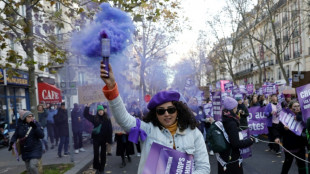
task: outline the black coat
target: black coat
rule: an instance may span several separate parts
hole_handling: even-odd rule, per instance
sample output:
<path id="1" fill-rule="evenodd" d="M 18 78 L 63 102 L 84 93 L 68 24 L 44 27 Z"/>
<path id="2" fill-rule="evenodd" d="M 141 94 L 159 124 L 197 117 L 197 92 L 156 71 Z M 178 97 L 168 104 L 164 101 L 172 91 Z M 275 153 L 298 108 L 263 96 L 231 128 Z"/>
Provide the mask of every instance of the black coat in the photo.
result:
<path id="1" fill-rule="evenodd" d="M 227 133 L 230 143 L 230 148 L 224 152 L 220 153 L 221 158 L 226 162 L 238 160 L 240 157 L 240 153 L 239 149 L 241 148 L 245 148 L 251 146 L 254 142 L 250 139 L 240 140 L 239 137 L 239 131 L 241 131 L 239 127 L 240 124 L 235 114 L 234 115 L 231 111 L 223 110 L 222 120 L 223 124 L 224 127 Z M 240 168 L 238 162 L 233 162 L 235 163 L 232 163 L 227 166 L 227 169 L 224 173 L 223 168 L 220 164 L 218 164 L 219 168 L 218 172 L 219 174 L 223 173 L 228 174 L 242 174 L 243 172 L 242 165 Z M 229 156 L 231 156 L 231 160 L 229 160 Z"/>
<path id="2" fill-rule="evenodd" d="M 40 159 L 42 156 L 42 144 L 40 140 L 41 139 L 44 137 L 43 127 L 41 126 L 39 122 L 35 122 L 35 123 L 37 126 L 37 128 L 31 130 L 27 138 L 21 144 L 20 149 L 21 147 L 21 152 L 22 158 L 24 161 L 32 159 Z M 24 138 L 30 126 L 29 124 L 23 121 L 19 120 L 15 131 L 11 139 L 11 142 L 16 142 L 18 138 L 19 139 Z"/>
<path id="3" fill-rule="evenodd" d="M 241 128 L 246 129 L 246 128 L 248 125 L 247 116 L 248 118 L 249 114 L 247 107 L 242 103 L 243 104 L 238 104 L 238 111 L 241 110 L 242 112 L 240 115 L 240 124 Z"/>
<path id="4" fill-rule="evenodd" d="M 84 117 L 94 125 L 94 128 L 102 124 L 102 126 L 99 134 L 96 134 L 98 135 L 92 133 L 92 137 L 94 141 L 106 142 L 110 144 L 112 143 L 112 124 L 110 119 L 106 116 L 99 116 L 97 111 L 97 115 L 95 116 L 89 114 L 89 107 L 85 107 L 84 112 Z"/>
<path id="5" fill-rule="evenodd" d="M 48 114 L 46 110 L 44 108 L 43 112 L 38 112 L 38 115 L 39 121 L 42 127 L 46 127 L 47 125 L 47 118 Z"/>
<path id="6" fill-rule="evenodd" d="M 116 133 L 115 136 L 115 141 L 117 142 L 116 153 L 117 156 L 121 156 L 126 154 L 127 155 L 133 155 L 135 153 L 134 150 L 134 146 L 132 142 L 128 141 L 128 134 L 124 134 L 120 133 L 121 134 Z"/>
<path id="7" fill-rule="evenodd" d="M 72 112 L 71 113 L 72 125 L 72 129 L 73 133 L 75 133 L 82 132 L 83 130 L 83 110 L 78 107 L 77 108 L 73 108 Z"/>
<path id="8" fill-rule="evenodd" d="M 65 137 L 69 136 L 69 132 L 68 119 L 67 111 L 68 110 L 59 108 L 57 113 L 54 117 L 54 121 L 55 123 L 56 129 L 58 129 L 59 134 L 60 138 L 62 136 L 67 136 Z"/>

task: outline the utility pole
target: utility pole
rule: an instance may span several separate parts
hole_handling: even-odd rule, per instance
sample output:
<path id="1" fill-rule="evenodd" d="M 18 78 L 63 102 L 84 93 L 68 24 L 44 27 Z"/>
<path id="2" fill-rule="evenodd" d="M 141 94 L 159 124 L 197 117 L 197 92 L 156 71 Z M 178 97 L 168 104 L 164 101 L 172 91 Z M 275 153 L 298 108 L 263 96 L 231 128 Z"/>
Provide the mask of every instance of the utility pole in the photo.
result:
<path id="1" fill-rule="evenodd" d="M 73 145 L 73 141 L 72 124 L 71 111 L 70 107 L 71 103 L 71 94 L 70 83 L 70 79 L 69 62 L 70 62 L 68 58 L 66 63 L 65 63 L 66 79 L 65 96 L 66 103 L 67 107 L 68 123 L 69 129 L 69 140 L 70 158 L 71 162 L 74 162 L 74 156 L 73 149 L 74 149 Z"/>

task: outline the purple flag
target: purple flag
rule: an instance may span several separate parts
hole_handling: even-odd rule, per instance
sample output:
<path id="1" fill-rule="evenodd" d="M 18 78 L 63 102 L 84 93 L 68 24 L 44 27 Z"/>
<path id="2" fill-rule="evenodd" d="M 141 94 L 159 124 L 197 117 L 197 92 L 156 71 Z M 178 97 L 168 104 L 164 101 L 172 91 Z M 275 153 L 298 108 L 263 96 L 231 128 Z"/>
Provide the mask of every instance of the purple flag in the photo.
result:
<path id="1" fill-rule="evenodd" d="M 289 109 L 285 109 L 283 108 L 280 113 L 279 115 L 279 119 L 283 124 L 283 125 L 288 127 L 289 129 L 290 130 L 297 135 L 300 136 L 302 132 L 304 127 L 302 122 L 295 119 L 295 114 L 291 111 Z"/>
<path id="2" fill-rule="evenodd" d="M 190 155 L 167 147 L 156 143 L 154 142 L 151 147 L 149 154 L 142 173 L 145 174 L 172 174 L 181 173 L 179 174 L 188 173 L 192 173 L 193 169 L 193 155 Z"/>
<path id="3" fill-rule="evenodd" d="M 267 119 L 264 114 L 265 107 L 256 106 L 248 109 L 249 112 L 248 123 L 249 130 L 251 135 L 266 134 L 268 133 L 267 123 Z"/>
<path id="4" fill-rule="evenodd" d="M 213 110 L 214 120 L 218 121 L 221 120 L 222 109 L 221 106 L 222 106 L 221 102 L 222 104 L 221 99 L 221 92 L 219 91 L 215 92 L 212 92 L 212 96 Z"/>
<path id="5" fill-rule="evenodd" d="M 247 87 L 247 93 L 248 95 L 252 95 L 254 91 L 254 85 L 252 84 L 248 84 Z"/>
<path id="6" fill-rule="evenodd" d="M 303 118 L 303 120 L 305 123 L 310 116 L 310 84 L 308 84 L 297 88 L 296 87 L 296 91 L 298 98 L 298 100 L 300 104 L 300 107 L 302 112 Z"/>
<path id="7" fill-rule="evenodd" d="M 246 159 L 244 158 L 248 158 L 252 156 L 251 148 L 249 147 L 241 149 L 240 148 L 240 153 L 242 157 L 242 158 Z M 244 129 L 246 130 L 241 130 L 243 131 L 239 132 L 239 137 L 242 139 L 246 139 L 250 138 L 250 134 L 249 129 Z"/>

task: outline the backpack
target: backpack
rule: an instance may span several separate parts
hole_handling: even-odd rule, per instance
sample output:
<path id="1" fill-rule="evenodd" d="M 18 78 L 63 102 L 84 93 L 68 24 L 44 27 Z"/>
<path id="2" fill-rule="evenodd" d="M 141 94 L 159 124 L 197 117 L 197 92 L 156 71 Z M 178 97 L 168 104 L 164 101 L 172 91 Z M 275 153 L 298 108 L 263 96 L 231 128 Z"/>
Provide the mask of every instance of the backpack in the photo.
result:
<path id="1" fill-rule="evenodd" d="M 209 142 L 212 150 L 216 153 L 220 153 L 230 148 L 229 139 L 228 141 L 228 136 L 221 121 L 216 121 L 211 124 L 211 125 L 206 136 L 207 141 Z"/>

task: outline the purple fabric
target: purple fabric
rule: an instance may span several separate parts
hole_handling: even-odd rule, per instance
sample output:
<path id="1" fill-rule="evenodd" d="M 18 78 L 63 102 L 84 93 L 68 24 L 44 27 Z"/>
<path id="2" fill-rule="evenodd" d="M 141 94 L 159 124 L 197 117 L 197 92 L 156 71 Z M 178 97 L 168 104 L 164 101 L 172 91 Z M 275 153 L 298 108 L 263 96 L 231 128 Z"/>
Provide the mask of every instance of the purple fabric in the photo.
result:
<path id="1" fill-rule="evenodd" d="M 161 174 L 166 173 L 170 174 L 181 173 L 192 173 L 193 171 L 194 163 L 193 155 L 190 155 L 167 147 L 156 143 L 154 142 L 152 145 L 142 173 L 145 174 Z"/>
<path id="2" fill-rule="evenodd" d="M 267 127 L 272 127 L 272 114 L 271 116 L 272 108 L 271 103 L 269 103 L 265 108 L 264 114 L 267 118 Z"/>
<path id="3" fill-rule="evenodd" d="M 279 115 L 279 119 L 283 124 L 283 125 L 288 127 L 289 129 L 290 130 L 297 135 L 300 136 L 304 128 L 303 123 L 301 121 L 297 121 L 295 118 L 296 115 L 291 111 L 288 109 L 282 109 Z"/>
<path id="4" fill-rule="evenodd" d="M 175 101 L 179 101 L 180 97 L 180 94 L 178 92 L 174 91 L 161 91 L 154 95 L 147 106 L 148 109 L 150 110 L 154 109 L 158 106 L 167 102 Z"/>
<path id="5" fill-rule="evenodd" d="M 221 120 L 222 110 L 221 92 L 219 91 L 215 92 L 212 92 L 212 97 L 213 111 L 213 115 L 215 120 L 217 121 Z"/>
<path id="6" fill-rule="evenodd" d="M 299 101 L 302 114 L 304 123 L 305 122 L 307 122 L 307 120 L 310 116 L 310 84 L 309 84 L 296 88 L 296 92 L 298 97 L 298 101 Z"/>
<path id="7" fill-rule="evenodd" d="M 19 161 L 20 161 L 19 154 L 18 156 L 18 151 L 16 145 L 16 141 L 13 145 L 13 149 L 16 156 L 16 160 Z"/>
<path id="8" fill-rule="evenodd" d="M 268 121 L 265 115 L 264 116 L 265 107 L 255 106 L 257 107 L 252 107 L 248 109 L 249 113 L 248 120 L 248 125 L 251 136 L 252 135 L 266 134 L 268 133 L 268 129 L 267 124 Z"/>
<path id="9" fill-rule="evenodd" d="M 233 88 L 233 82 L 229 82 L 225 84 L 224 83 L 224 88 L 226 92 L 231 92 Z"/>
<path id="10" fill-rule="evenodd" d="M 224 108 L 228 110 L 231 110 L 238 106 L 238 103 L 234 98 L 230 97 L 227 96 L 224 101 L 223 104 Z"/>
<path id="11" fill-rule="evenodd" d="M 250 157 L 252 156 L 251 147 L 247 147 L 247 148 L 240 149 L 240 155 L 243 156 L 241 157 L 245 159 Z M 247 139 L 250 138 L 250 134 L 249 129 L 248 129 L 241 131 L 241 132 L 243 136 L 243 139 Z"/>
<path id="12" fill-rule="evenodd" d="M 254 85 L 252 84 L 248 84 L 247 87 L 247 93 L 248 95 L 252 95 L 254 91 Z"/>
<path id="13" fill-rule="evenodd" d="M 146 132 L 144 130 L 140 129 L 140 125 L 141 123 L 140 119 L 136 119 L 136 126 L 132 128 L 131 129 L 129 133 L 128 139 L 130 142 L 134 142 L 132 143 L 138 144 L 139 136 L 141 140 L 144 141 L 145 141 L 145 140 L 147 136 Z"/>

